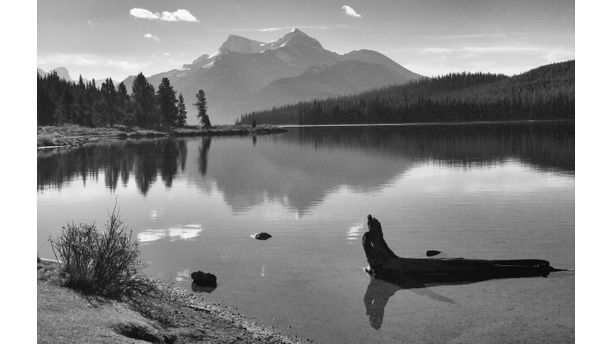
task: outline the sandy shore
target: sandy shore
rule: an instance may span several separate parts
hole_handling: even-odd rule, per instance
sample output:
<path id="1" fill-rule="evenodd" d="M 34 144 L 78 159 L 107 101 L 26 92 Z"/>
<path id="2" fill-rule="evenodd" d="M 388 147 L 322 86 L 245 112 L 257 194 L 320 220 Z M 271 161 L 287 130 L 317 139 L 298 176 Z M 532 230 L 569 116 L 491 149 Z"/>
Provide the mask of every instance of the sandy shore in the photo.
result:
<path id="1" fill-rule="evenodd" d="M 216 136 L 243 135 L 261 135 L 279 133 L 287 131 L 286 129 L 268 125 L 262 125 L 255 128 L 245 125 L 226 125 L 214 126 L 208 129 L 205 129 L 199 126 L 193 126 L 181 128 L 159 129 L 144 129 L 136 127 L 119 126 L 92 128 L 73 125 L 64 125 L 60 126 L 37 126 L 37 148 L 52 148 L 66 146 L 73 146 L 98 141 L 104 139 L 131 139 L 161 137 Z"/>
<path id="2" fill-rule="evenodd" d="M 136 342 L 167 343 L 269 343 L 288 344 L 312 341 L 288 336 L 269 326 L 257 322 L 243 315 L 234 312 L 226 306 L 216 303 L 206 303 L 187 291 L 159 284 L 163 297 L 145 296 L 136 300 L 116 300 L 87 296 L 59 285 L 58 264 L 52 261 L 43 260 L 38 263 L 37 304 L 37 337 L 39 343 L 82 343 L 86 342 L 107 343 L 132 343 Z"/>

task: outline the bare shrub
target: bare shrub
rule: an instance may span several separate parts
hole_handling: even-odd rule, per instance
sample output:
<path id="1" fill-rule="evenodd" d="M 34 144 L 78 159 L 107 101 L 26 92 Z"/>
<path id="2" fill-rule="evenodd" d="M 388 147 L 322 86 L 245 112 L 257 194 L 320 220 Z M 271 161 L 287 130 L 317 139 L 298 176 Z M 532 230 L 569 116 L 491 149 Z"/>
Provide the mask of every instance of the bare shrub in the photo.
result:
<path id="1" fill-rule="evenodd" d="M 62 262 L 63 271 L 65 275 L 64 282 L 66 286 L 79 290 L 85 293 L 106 296 L 119 296 L 143 291 L 149 288 L 149 281 L 139 273 L 144 266 L 139 258 L 140 252 L 137 242 L 132 240 L 132 233 L 123 223 L 115 206 L 106 223 L 104 230 L 99 230 L 94 223 L 76 225 L 72 223 L 62 228 L 60 235 L 54 239 L 49 239 L 55 258 Z"/>

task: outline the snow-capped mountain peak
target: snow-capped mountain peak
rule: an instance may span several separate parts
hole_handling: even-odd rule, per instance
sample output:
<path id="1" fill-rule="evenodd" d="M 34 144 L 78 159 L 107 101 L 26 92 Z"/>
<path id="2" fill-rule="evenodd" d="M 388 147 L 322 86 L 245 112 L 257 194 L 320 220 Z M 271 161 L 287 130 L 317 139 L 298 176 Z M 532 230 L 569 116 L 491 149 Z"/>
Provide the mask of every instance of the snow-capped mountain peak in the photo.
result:
<path id="1" fill-rule="evenodd" d="M 168 77 L 178 93 L 182 93 L 188 103 L 195 101 L 195 95 L 198 89 L 204 90 L 209 100 L 209 110 L 218 123 L 231 123 L 241 113 L 305 100 L 356 93 L 372 88 L 399 83 L 420 78 L 418 74 L 412 73 L 382 54 L 369 50 L 360 50 L 342 55 L 326 49 L 314 38 L 298 29 L 294 29 L 278 39 L 267 43 L 231 34 L 213 55 L 205 54 L 180 68 L 147 77 L 152 84 L 158 85 L 163 77 Z M 130 85 L 134 77 L 129 77 L 126 81 L 126 85 Z M 194 119 L 196 115 L 190 110 L 190 119 Z"/>
<path id="2" fill-rule="evenodd" d="M 219 49 L 219 53 L 223 54 L 231 51 L 246 54 L 258 53 L 264 51 L 265 43 L 254 40 L 249 39 L 241 36 L 235 35 L 230 35 L 222 45 Z"/>

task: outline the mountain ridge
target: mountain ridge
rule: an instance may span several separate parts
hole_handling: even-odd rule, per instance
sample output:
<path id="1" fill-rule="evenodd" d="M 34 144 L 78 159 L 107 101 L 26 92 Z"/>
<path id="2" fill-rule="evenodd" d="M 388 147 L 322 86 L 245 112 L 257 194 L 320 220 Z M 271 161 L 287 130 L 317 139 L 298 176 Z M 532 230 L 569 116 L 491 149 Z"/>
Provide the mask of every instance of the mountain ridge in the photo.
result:
<path id="1" fill-rule="evenodd" d="M 146 77 L 156 88 L 162 78 L 167 77 L 177 92 L 182 93 L 188 104 L 194 102 L 197 90 L 202 89 L 206 92 L 209 104 L 209 114 L 215 123 L 233 123 L 240 114 L 254 110 L 267 108 L 270 104 L 279 105 L 288 104 L 295 101 L 307 100 L 320 96 L 339 96 L 399 82 L 419 79 L 424 77 L 408 70 L 382 54 L 371 50 L 358 50 L 342 55 L 324 48 L 319 41 L 298 29 L 295 29 L 276 40 L 266 43 L 235 35 L 230 35 L 213 55 L 203 54 L 192 62 L 181 67 Z M 289 94 L 278 84 L 291 82 L 293 93 Z M 130 76 L 123 81 L 130 91 L 134 76 Z M 193 109 L 188 109 L 188 118 L 194 123 L 195 114 Z M 312 67 L 321 67 L 319 73 L 313 73 Z M 354 60 L 361 63 L 347 63 Z M 292 81 L 286 80 L 296 78 Z"/>
<path id="2" fill-rule="evenodd" d="M 60 66 L 49 71 L 50 72 L 46 72 L 42 69 L 37 67 L 37 74 L 39 74 L 42 76 L 55 72 L 58 76 L 60 78 L 69 81 L 74 81 L 70 76 L 68 69 Z"/>

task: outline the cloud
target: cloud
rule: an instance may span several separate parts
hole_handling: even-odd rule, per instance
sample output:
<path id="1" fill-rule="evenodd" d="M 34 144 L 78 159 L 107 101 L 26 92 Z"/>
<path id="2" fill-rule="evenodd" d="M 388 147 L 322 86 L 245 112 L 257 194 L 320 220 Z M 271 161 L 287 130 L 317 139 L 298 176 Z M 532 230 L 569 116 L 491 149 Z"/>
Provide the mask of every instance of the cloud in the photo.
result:
<path id="1" fill-rule="evenodd" d="M 184 21 L 187 22 L 198 22 L 198 19 L 194 16 L 186 9 L 178 9 L 174 12 L 166 11 L 162 11 L 162 13 L 155 12 L 155 13 L 146 9 L 138 8 L 132 8 L 129 12 L 131 16 L 141 19 L 154 20 L 158 20 L 170 22 Z"/>
<path id="2" fill-rule="evenodd" d="M 179 21 L 196 22 L 198 21 L 196 17 L 191 14 L 188 10 L 182 9 L 177 9 L 177 10 L 171 13 L 164 11 L 163 13 L 162 20 L 164 20 L 164 18 L 169 18 L 168 21 Z"/>
<path id="3" fill-rule="evenodd" d="M 144 19 L 155 20 L 160 19 L 159 15 L 152 12 L 146 9 L 138 8 L 132 8 L 129 12 L 132 16 L 140 19 Z"/>
<path id="4" fill-rule="evenodd" d="M 160 41 L 158 36 L 154 35 L 150 33 L 146 33 L 145 35 L 144 33 L 144 38 L 157 41 L 158 42 Z"/>
<path id="5" fill-rule="evenodd" d="M 344 14 L 351 17 L 359 18 L 363 17 L 359 14 L 351 7 L 347 5 L 343 5 L 342 8 L 342 9 L 344 12 Z"/>

